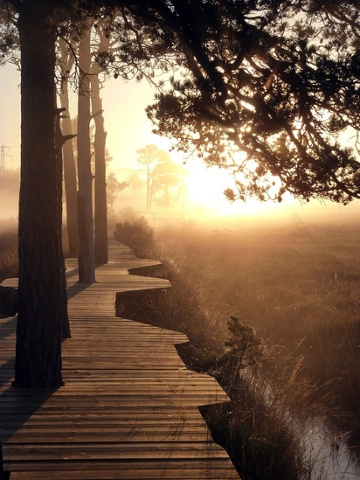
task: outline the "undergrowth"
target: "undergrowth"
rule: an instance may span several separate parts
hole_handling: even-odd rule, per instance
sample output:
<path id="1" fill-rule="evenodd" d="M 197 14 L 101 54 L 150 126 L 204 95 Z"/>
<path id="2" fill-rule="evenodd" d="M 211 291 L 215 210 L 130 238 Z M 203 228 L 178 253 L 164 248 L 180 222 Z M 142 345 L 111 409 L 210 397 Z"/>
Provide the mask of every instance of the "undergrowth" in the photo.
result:
<path id="1" fill-rule="evenodd" d="M 12 231 L 0 233 L 0 283 L 7 278 L 16 277 L 18 274 L 18 258 L 17 233 Z"/>
<path id="2" fill-rule="evenodd" d="M 12 222 L 9 226 L 6 225 L 7 230 L 0 232 L 0 283 L 4 281 L 7 278 L 19 277 L 18 241 L 17 225 Z M 68 245 L 66 233 L 64 230 L 63 237 L 63 250 L 65 258 L 68 257 Z"/>
<path id="3" fill-rule="evenodd" d="M 218 329 L 226 329 L 227 318 L 232 314 L 240 314 L 266 341 L 267 345 L 279 350 L 284 357 L 292 356 L 302 359 L 302 377 L 309 377 L 314 385 L 323 385 L 324 394 L 332 396 L 336 413 L 332 420 L 347 431 L 351 431 L 350 440 L 355 449 L 360 446 L 360 301 L 358 293 L 360 278 L 360 226 L 294 226 L 270 228 L 227 230 L 205 230 L 189 224 L 188 227 L 163 229 L 158 235 L 162 256 L 181 259 L 184 272 L 198 285 L 202 286 L 208 310 L 218 312 Z"/>
<path id="4" fill-rule="evenodd" d="M 134 218 L 130 216 L 130 217 L 122 222 L 116 224 L 114 234 L 115 239 L 119 242 L 130 246 L 136 255 L 141 258 L 151 258 L 156 256 L 156 248 L 154 240 L 154 231 L 148 224 L 144 217 Z"/>

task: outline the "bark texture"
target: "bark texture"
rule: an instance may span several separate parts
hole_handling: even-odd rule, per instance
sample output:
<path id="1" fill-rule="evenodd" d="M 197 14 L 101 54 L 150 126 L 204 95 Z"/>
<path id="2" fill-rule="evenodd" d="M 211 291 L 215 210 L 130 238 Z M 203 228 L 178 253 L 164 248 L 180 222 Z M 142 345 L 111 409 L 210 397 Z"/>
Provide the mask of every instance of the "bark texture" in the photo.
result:
<path id="1" fill-rule="evenodd" d="M 78 135 L 77 139 L 78 151 L 78 218 L 79 240 L 79 282 L 91 284 L 95 281 L 95 266 L 94 247 L 92 181 L 90 143 L 89 127 L 91 118 L 90 113 L 90 81 L 89 76 L 91 63 L 90 42 L 90 29 L 84 32 L 80 43 L 79 66 L 79 85 L 78 108 Z"/>
<path id="2" fill-rule="evenodd" d="M 94 147 L 95 155 L 95 183 L 94 187 L 95 193 L 95 210 L 94 214 L 95 234 L 95 260 L 97 264 L 104 264 L 108 262 L 108 244 L 107 205 L 106 182 L 106 161 L 105 157 L 106 145 L 106 133 L 104 127 L 104 120 L 102 107 L 102 103 L 100 95 L 100 84 L 98 75 L 94 74 L 91 78 L 91 89 L 92 109 L 94 117 L 95 127 Z"/>
<path id="3" fill-rule="evenodd" d="M 62 340 L 71 337 L 70 325 L 67 313 L 67 290 L 65 272 L 65 260 L 62 247 L 62 219 L 63 215 L 62 204 L 63 170 L 63 159 L 62 155 L 63 137 L 60 126 L 60 116 L 61 108 L 55 116 L 55 131 L 56 163 L 56 181 L 57 187 L 56 191 L 58 196 L 57 201 L 57 220 L 58 232 L 60 232 L 60 238 L 58 242 L 58 248 L 59 262 L 61 266 L 60 271 L 65 273 L 60 278 L 61 285 L 60 290 L 62 295 L 65 295 L 65 300 L 59 308 L 63 311 L 61 318 L 61 334 Z M 56 99 L 56 89 L 54 93 Z"/>
<path id="4" fill-rule="evenodd" d="M 69 249 L 69 255 L 75 258 L 78 254 L 78 228 L 77 205 L 77 187 L 73 140 L 71 138 L 63 144 L 64 186 L 65 184 L 67 230 Z M 59 39 L 59 43 L 61 55 L 61 67 L 65 70 L 63 76 L 64 78 L 59 92 L 60 104 L 64 110 L 64 114 L 61 122 L 62 132 L 64 136 L 70 136 L 73 134 L 69 106 L 68 83 L 66 70 L 72 69 L 67 58 L 69 55 L 68 48 L 63 39 Z"/>
<path id="5" fill-rule="evenodd" d="M 54 80 L 55 62 L 55 32 L 46 23 L 44 17 L 20 13 L 18 22 L 21 47 L 21 113 L 22 117 L 21 136 L 21 176 L 19 214 L 19 309 L 17 327 L 16 360 L 15 369 L 15 385 L 21 387 L 58 387 L 62 385 L 61 364 L 61 349 L 62 329 L 68 322 L 64 264 L 61 241 L 61 191 L 59 177 L 61 166 L 56 143 L 56 101 Z"/>

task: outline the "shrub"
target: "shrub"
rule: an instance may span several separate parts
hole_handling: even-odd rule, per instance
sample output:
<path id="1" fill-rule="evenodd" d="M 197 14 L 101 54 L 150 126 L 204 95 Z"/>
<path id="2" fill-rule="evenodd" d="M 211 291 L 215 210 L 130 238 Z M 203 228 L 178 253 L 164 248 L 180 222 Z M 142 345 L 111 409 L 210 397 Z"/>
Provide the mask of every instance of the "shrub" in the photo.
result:
<path id="1" fill-rule="evenodd" d="M 148 224 L 144 217 L 139 217 L 141 218 L 128 220 L 116 224 L 114 236 L 117 241 L 130 247 L 136 255 L 142 258 L 148 257 L 149 258 L 153 257 L 155 252 L 154 231 Z"/>

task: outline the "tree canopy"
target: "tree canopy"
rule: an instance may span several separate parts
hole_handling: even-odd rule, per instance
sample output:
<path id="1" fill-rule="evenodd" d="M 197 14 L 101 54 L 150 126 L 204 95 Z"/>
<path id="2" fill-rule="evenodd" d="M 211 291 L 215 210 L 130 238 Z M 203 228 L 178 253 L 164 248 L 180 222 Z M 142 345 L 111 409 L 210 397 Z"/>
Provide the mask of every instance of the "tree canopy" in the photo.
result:
<path id="1" fill-rule="evenodd" d="M 155 132 L 173 138 L 175 147 L 189 154 L 195 152 L 207 162 L 231 169 L 235 175 L 237 190 L 227 192 L 229 199 L 243 199 L 252 194 L 263 200 L 270 197 L 280 200 L 286 191 L 302 199 L 321 197 L 343 203 L 360 197 L 359 163 L 358 159 L 360 42 L 359 2 L 355 0 L 346 2 L 303 0 L 209 0 L 200 2 L 192 0 L 154 0 L 145 2 L 126 0 L 104 0 L 100 2 L 73 2 L 56 10 L 59 32 L 64 11 L 72 20 L 73 30 L 90 11 L 95 18 L 110 15 L 108 34 L 115 31 L 120 48 L 117 52 L 101 52 L 98 61 L 119 76 L 139 79 L 145 76 L 160 89 L 154 104 L 148 107 L 148 115 L 155 124 Z M 156 74 L 161 71 L 169 74 L 169 83 L 157 79 Z M 9 3 L 32 5 L 31 1 Z M 42 6 L 50 9 L 49 2 L 41 2 Z M 53 10 L 59 2 L 51 1 Z"/>
<path id="2" fill-rule="evenodd" d="M 163 206 L 167 208 L 177 204 L 182 199 L 184 184 L 184 178 L 187 173 L 185 169 L 182 165 L 173 162 L 168 152 L 160 149 L 155 144 L 150 144 L 137 151 L 138 156 L 137 161 L 146 167 L 147 187 L 147 208 L 151 208 L 153 203 Z"/>
<path id="3" fill-rule="evenodd" d="M 149 117 L 155 124 L 155 132 L 175 139 L 175 147 L 187 153 L 196 153 L 208 163 L 232 169 L 236 180 L 236 191 L 228 189 L 227 194 L 231 200 L 244 199 L 253 194 L 262 200 L 275 197 L 280 202 L 286 190 L 304 200 L 320 197 L 343 203 L 360 197 L 360 165 L 358 156 L 360 69 L 359 2 L 270 1 L 256 0 L 241 1 L 215 0 L 206 2 L 174 1 L 164 17 L 167 26 L 176 23 L 182 27 L 175 29 L 179 45 L 187 61 L 170 79 L 170 85 L 157 94 L 156 103 L 146 109 Z"/>

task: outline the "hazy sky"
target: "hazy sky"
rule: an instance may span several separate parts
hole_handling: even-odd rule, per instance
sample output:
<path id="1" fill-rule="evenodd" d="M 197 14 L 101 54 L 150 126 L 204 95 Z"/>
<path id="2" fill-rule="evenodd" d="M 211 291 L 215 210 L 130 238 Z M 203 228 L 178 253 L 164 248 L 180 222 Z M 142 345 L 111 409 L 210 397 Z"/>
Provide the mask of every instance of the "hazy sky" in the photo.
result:
<path id="1" fill-rule="evenodd" d="M 148 143 L 159 143 L 158 138 L 151 134 L 151 123 L 147 120 L 143 109 L 152 99 L 152 91 L 146 82 L 141 83 L 131 82 L 126 83 L 120 80 L 109 79 L 106 83 L 106 88 L 102 89 L 103 104 L 105 115 L 105 122 L 108 133 L 108 146 L 114 161 L 114 168 L 131 163 L 136 157 L 136 150 L 144 146 Z M 14 160 L 9 165 L 17 166 L 19 162 L 20 124 L 20 74 L 13 65 L 8 65 L 0 68 L 0 106 L 1 110 L 0 131 L 0 145 L 10 145 Z M 72 96 L 71 114 L 76 116 L 76 95 Z"/>
<path id="2" fill-rule="evenodd" d="M 109 168 L 115 171 L 123 167 L 137 168 L 137 150 L 151 143 L 157 144 L 159 148 L 169 151 L 170 143 L 167 139 L 152 134 L 152 126 L 145 113 L 145 107 L 153 101 L 154 89 L 145 81 L 139 83 L 135 81 L 125 82 L 120 79 L 109 78 L 101 92 L 107 133 L 107 145 L 110 153 L 113 158 Z M 11 147 L 5 151 L 12 156 L 6 158 L 7 168 L 15 168 L 19 166 L 20 154 L 20 75 L 14 66 L 8 65 L 0 68 L 0 104 L 1 108 L 0 145 L 5 145 Z M 208 169 L 200 160 L 192 160 L 187 162 L 186 167 L 189 171 L 188 186 L 190 201 L 195 204 L 201 203 L 222 213 L 243 210 L 244 206 L 237 205 L 232 207 L 224 197 L 222 192 L 230 180 L 228 174 L 214 169 Z M 77 99 L 75 93 L 71 98 L 71 115 L 76 116 Z M 173 159 L 182 163 L 183 158 L 179 154 L 171 153 Z"/>
<path id="3" fill-rule="evenodd" d="M 6 152 L 12 155 L 12 158 L 6 157 L 6 166 L 15 168 L 19 165 L 20 153 L 20 74 L 14 66 L 7 66 L 5 67 L 0 67 L 0 109 L 1 113 L 0 118 L 0 145 L 5 145 L 10 147 L 10 150 L 6 148 Z"/>
<path id="4" fill-rule="evenodd" d="M 147 105 L 152 102 L 154 91 L 145 81 L 140 83 L 135 81 L 125 82 L 120 79 L 110 79 L 105 82 L 105 87 L 102 92 L 105 126 L 108 133 L 107 140 L 107 145 L 113 160 L 109 168 L 115 171 L 121 167 L 136 168 L 136 150 L 154 142 L 161 149 L 168 150 L 170 146 L 169 140 L 153 135 L 151 122 L 147 118 L 144 110 Z M 279 215 L 283 213 L 288 216 L 295 207 L 302 214 L 309 212 L 309 207 L 301 207 L 298 202 L 291 201 L 281 205 L 270 203 L 265 204 L 254 201 L 250 201 L 247 206 L 240 204 L 232 205 L 223 197 L 223 191 L 231 181 L 227 173 L 213 168 L 209 169 L 199 160 L 188 160 L 185 167 L 189 170 L 188 184 L 189 198 L 187 202 L 196 206 L 201 204 L 222 215 L 237 214 L 249 216 L 256 214 L 272 214 Z M 20 75 L 14 66 L 8 65 L 0 68 L 0 106 L 1 110 L 0 125 L 0 145 L 5 145 L 11 147 L 5 151 L 12 155 L 6 158 L 7 167 L 15 168 L 19 166 L 20 152 Z M 317 202 L 310 207 L 325 215 L 334 211 L 334 205 L 324 206 Z M 76 95 L 72 96 L 71 115 L 76 116 Z M 182 157 L 171 154 L 175 160 L 181 162 Z"/>

